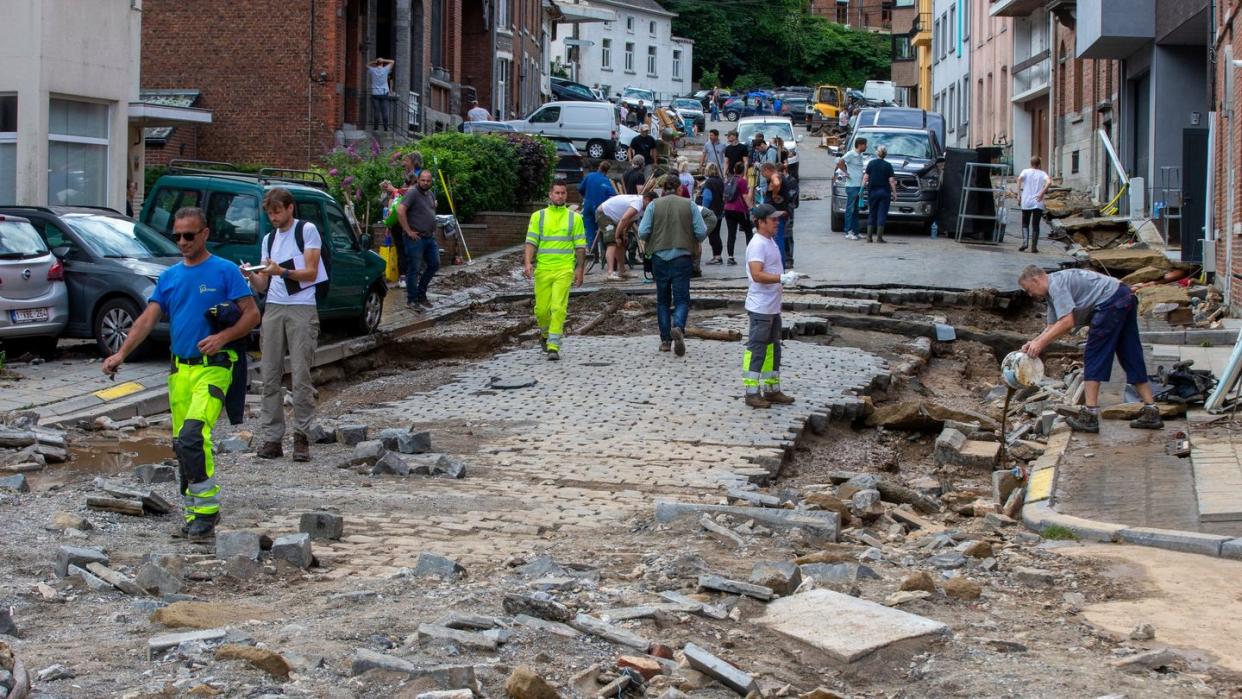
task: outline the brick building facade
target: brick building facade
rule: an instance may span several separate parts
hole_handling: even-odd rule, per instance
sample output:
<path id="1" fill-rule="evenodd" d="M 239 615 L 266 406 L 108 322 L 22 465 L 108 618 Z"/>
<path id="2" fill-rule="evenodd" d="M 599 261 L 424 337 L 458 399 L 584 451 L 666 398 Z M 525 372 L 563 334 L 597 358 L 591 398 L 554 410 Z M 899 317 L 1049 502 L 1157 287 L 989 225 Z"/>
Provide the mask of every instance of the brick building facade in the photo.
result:
<path id="1" fill-rule="evenodd" d="M 462 85 L 467 97 L 473 92 L 480 105 L 488 109 L 496 119 L 512 119 L 527 114 L 542 102 L 542 74 L 544 38 L 544 14 L 541 0 L 463 0 Z"/>
<path id="2" fill-rule="evenodd" d="M 1214 204 L 1207 227 L 1214 250 L 1217 284 L 1235 309 L 1242 308 L 1242 178 L 1238 173 L 1242 158 L 1239 154 L 1242 146 L 1242 79 L 1239 75 L 1242 70 L 1232 64 L 1242 56 L 1242 0 L 1226 0 L 1219 4 L 1217 11 L 1214 76 L 1215 142 L 1211 155 L 1211 170 L 1214 174 L 1212 192 Z"/>
<path id="3" fill-rule="evenodd" d="M 451 129 L 461 120 L 460 86 L 462 61 L 462 0 L 316 0 L 294 3 L 271 0 L 217 0 L 211 3 L 187 3 L 170 0 L 146 0 L 143 13 L 141 69 L 144 89 L 197 90 L 202 95 L 197 106 L 213 111 L 214 123 L 198 129 L 197 158 L 290 167 L 307 167 L 339 142 L 405 137 L 407 127 L 424 131 Z M 392 132 L 372 133 L 365 131 L 371 119 L 366 64 L 376 56 L 395 59 L 390 105 Z"/>
<path id="4" fill-rule="evenodd" d="M 813 14 L 824 17 L 836 23 L 853 28 L 889 31 L 893 24 L 893 0 L 812 0 L 810 9 Z"/>

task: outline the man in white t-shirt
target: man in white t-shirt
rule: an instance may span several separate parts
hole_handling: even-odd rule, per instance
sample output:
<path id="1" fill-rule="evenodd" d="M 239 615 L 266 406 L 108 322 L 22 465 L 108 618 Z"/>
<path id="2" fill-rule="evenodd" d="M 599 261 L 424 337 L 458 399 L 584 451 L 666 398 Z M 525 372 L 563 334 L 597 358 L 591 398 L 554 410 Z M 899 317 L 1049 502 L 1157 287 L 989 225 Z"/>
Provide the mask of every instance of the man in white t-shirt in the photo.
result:
<path id="1" fill-rule="evenodd" d="M 796 272 L 784 272 L 781 252 L 775 240 L 779 219 L 786 213 L 769 204 L 761 204 L 752 210 L 756 234 L 746 248 L 746 267 L 749 284 L 745 304 L 749 320 L 749 330 L 743 364 L 743 381 L 745 388 L 745 404 L 753 408 L 771 408 L 773 404 L 792 404 L 795 400 L 781 391 L 779 372 L 780 367 L 782 328 L 781 323 L 782 285 L 793 282 Z"/>
<path id="2" fill-rule="evenodd" d="M 294 219 L 294 199 L 287 189 L 276 187 L 267 191 L 262 203 L 274 230 L 263 237 L 260 248 L 266 267 L 260 271 L 246 274 L 254 291 L 267 293 L 261 328 L 262 376 L 261 446 L 257 453 L 260 458 L 279 458 L 283 456 L 282 441 L 285 431 L 283 379 L 285 353 L 290 357 L 294 420 L 293 461 L 309 461 L 309 435 L 315 407 L 311 375 L 312 361 L 317 348 L 319 325 L 315 287 L 328 281 L 327 265 L 321 263 L 321 236 L 314 223 Z M 299 227 L 301 231 L 301 250 L 297 240 Z"/>
<path id="3" fill-rule="evenodd" d="M 489 112 L 478 104 L 477 100 L 471 100 L 469 104 L 470 107 L 467 113 L 468 120 L 472 122 L 485 121 L 491 121 L 491 116 Z"/>
<path id="4" fill-rule="evenodd" d="M 629 273 L 625 266 L 625 252 L 628 248 L 628 234 L 635 224 L 639 222 L 646 206 L 656 198 L 655 191 L 639 195 L 616 195 L 609 198 L 599 205 L 594 213 L 598 234 L 604 236 L 607 280 L 614 281 L 629 277 Z"/>
<path id="5" fill-rule="evenodd" d="M 1050 176 L 1041 169 L 1041 157 L 1035 156 L 1030 159 L 1030 167 L 1020 172 L 1017 181 L 1020 194 L 1020 205 L 1022 212 L 1022 225 L 1023 243 L 1018 251 L 1024 251 L 1030 248 L 1031 253 L 1037 253 L 1040 221 L 1045 209 L 1044 197 L 1051 182 Z"/>
<path id="6" fill-rule="evenodd" d="M 383 130 L 389 130 L 388 104 L 389 86 L 389 80 L 395 61 L 378 57 L 369 63 L 367 68 L 370 85 L 372 119 L 372 129 L 378 129 L 378 118 L 382 117 Z"/>

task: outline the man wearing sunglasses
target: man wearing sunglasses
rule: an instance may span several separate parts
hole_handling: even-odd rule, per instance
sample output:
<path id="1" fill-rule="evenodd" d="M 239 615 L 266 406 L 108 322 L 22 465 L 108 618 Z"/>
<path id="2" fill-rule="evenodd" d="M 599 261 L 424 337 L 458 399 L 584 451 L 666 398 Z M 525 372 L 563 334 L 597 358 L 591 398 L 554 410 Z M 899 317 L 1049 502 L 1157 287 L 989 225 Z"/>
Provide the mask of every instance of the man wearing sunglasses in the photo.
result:
<path id="1" fill-rule="evenodd" d="M 118 352 L 104 360 L 102 367 L 104 374 L 115 374 L 126 358 L 144 341 L 165 312 L 170 316 L 172 367 L 168 382 L 175 452 L 178 459 L 185 521 L 179 533 L 190 538 L 211 537 L 219 518 L 219 486 L 216 482 L 211 431 L 220 413 L 231 382 L 237 352 L 225 346 L 248 335 L 260 320 L 259 310 L 237 266 L 207 252 L 208 226 L 203 210 L 187 206 L 175 212 L 173 236 L 184 259 L 161 274 L 144 312 L 135 322 Z M 242 311 L 239 321 L 214 333 L 208 315 L 211 308 L 232 302 Z"/>

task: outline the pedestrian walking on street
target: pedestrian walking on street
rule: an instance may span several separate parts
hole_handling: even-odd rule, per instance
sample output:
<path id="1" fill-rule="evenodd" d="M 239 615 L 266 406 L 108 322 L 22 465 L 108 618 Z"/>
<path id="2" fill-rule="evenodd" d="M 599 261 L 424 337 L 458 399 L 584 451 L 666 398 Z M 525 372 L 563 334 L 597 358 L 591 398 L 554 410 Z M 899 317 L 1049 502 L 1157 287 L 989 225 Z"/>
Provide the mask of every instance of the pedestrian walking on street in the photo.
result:
<path id="1" fill-rule="evenodd" d="M 549 192 L 549 206 L 532 214 L 529 222 L 524 249 L 524 276 L 534 280 L 535 303 L 534 311 L 541 334 L 541 342 L 549 360 L 558 360 L 571 287 L 582 286 L 585 267 L 586 238 L 582 217 L 566 207 L 567 187 L 563 181 L 555 181 Z"/>
<path id="2" fill-rule="evenodd" d="M 767 184 L 762 175 L 762 165 L 769 163 L 775 166 L 779 161 L 777 152 L 765 141 L 762 133 L 756 134 L 752 142 L 752 147 L 748 155 L 750 171 L 748 173 L 748 177 L 755 182 L 754 191 L 754 196 L 756 203 L 766 203 Z"/>
<path id="3" fill-rule="evenodd" d="M 636 120 L 641 132 L 643 126 L 648 126 L 647 122 L 648 114 L 648 109 L 643 100 L 640 99 L 633 111 Z"/>
<path id="4" fill-rule="evenodd" d="M 419 174 L 415 185 L 409 188 L 398 205 L 398 219 L 403 228 L 407 257 L 407 307 L 417 313 L 422 313 L 423 309 L 432 307 L 427 296 L 430 283 L 440 266 L 440 254 L 435 234 L 437 225 L 435 216 L 437 203 L 433 190 L 432 171 L 424 168 Z"/>
<path id="5" fill-rule="evenodd" d="M 629 148 L 629 156 L 632 162 L 635 157 L 642 157 L 644 164 L 644 177 L 650 178 L 658 157 L 658 143 L 650 134 L 650 126 L 644 123 L 640 125 L 639 130 L 640 134 L 632 139 Z"/>
<path id="6" fill-rule="evenodd" d="M 631 168 L 625 172 L 622 180 L 624 188 L 626 194 L 635 195 L 641 193 L 647 180 L 645 169 L 646 160 L 641 156 L 635 155 L 630 160 Z"/>
<path id="7" fill-rule="evenodd" d="M 721 173 L 728 174 L 733 173 L 736 166 L 740 164 L 744 166 L 747 162 L 748 156 L 748 149 L 746 145 L 739 142 L 739 136 L 737 130 L 730 130 L 726 136 L 727 142 L 725 149 L 725 165 Z"/>
<path id="8" fill-rule="evenodd" d="M 472 122 L 485 121 L 490 121 L 492 118 L 490 113 L 484 108 L 480 106 L 476 99 L 469 102 L 469 109 L 467 113 L 468 120 Z"/>
<path id="9" fill-rule="evenodd" d="M 1051 183 L 1051 177 L 1041 169 L 1041 157 L 1035 156 L 1030 159 L 1030 167 L 1022 171 L 1017 178 L 1017 184 L 1020 194 L 1020 202 L 1022 214 L 1022 228 L 1023 242 L 1018 251 L 1024 251 L 1030 248 L 1031 253 L 1038 253 L 1039 229 L 1040 221 L 1045 209 L 1044 197 Z"/>
<path id="10" fill-rule="evenodd" d="M 615 281 L 630 277 L 626 265 L 626 253 L 628 249 L 631 231 L 636 227 L 646 206 L 657 197 L 653 191 L 642 194 L 613 196 L 598 206 L 594 212 L 598 234 L 603 237 L 605 249 L 606 272 L 608 281 Z"/>
<path id="11" fill-rule="evenodd" d="M 863 186 L 866 191 L 870 210 L 867 237 L 867 242 L 871 243 L 878 234 L 878 243 L 885 243 L 884 232 L 889 208 L 896 195 L 897 180 L 892 165 L 886 161 L 887 151 L 886 146 L 879 146 L 876 151 L 876 156 L 866 166 L 863 179 Z"/>
<path id="12" fill-rule="evenodd" d="M 598 206 L 616 194 L 616 190 L 608 174 L 611 169 L 611 162 L 607 160 L 602 160 L 596 171 L 587 174 L 579 184 L 577 188 L 583 199 L 582 209 L 587 239 L 588 250 L 603 250 L 603 245 L 596 245 L 597 227 L 593 213 Z"/>
<path id="13" fill-rule="evenodd" d="M 726 144 L 720 141 L 718 129 L 711 129 L 708 133 L 708 139 L 704 145 L 703 155 L 701 159 L 699 167 L 701 172 L 705 172 L 709 164 L 715 165 L 720 173 L 727 172 L 726 163 L 727 156 L 726 153 L 727 148 Z"/>
<path id="14" fill-rule="evenodd" d="M 749 329 L 742 369 L 746 405 L 755 408 L 769 408 L 774 404 L 792 404 L 795 400 L 782 392 L 780 380 L 782 325 L 781 321 L 782 285 L 790 283 L 796 273 L 784 272 L 781 254 L 776 238 L 780 219 L 786 214 L 770 204 L 761 204 L 753 210 L 757 232 L 746 248 L 746 266 L 749 283 L 745 304 L 749 320 Z"/>
<path id="15" fill-rule="evenodd" d="M 1072 269 L 1048 273 L 1032 264 L 1022 271 L 1018 280 L 1021 287 L 1034 298 L 1047 298 L 1047 328 L 1038 336 L 1023 346 L 1022 351 L 1032 357 L 1037 357 L 1053 342 L 1076 328 L 1089 326 L 1084 353 L 1084 386 L 1085 406 L 1080 413 L 1066 419 L 1074 430 L 1094 433 L 1099 431 L 1099 396 L 1101 382 L 1109 381 L 1115 356 L 1125 372 L 1127 382 L 1135 387 L 1143 402 L 1139 416 L 1129 423 L 1133 429 L 1158 429 L 1163 427 L 1162 417 L 1155 401 L 1145 366 L 1137 319 L 1137 300 L 1129 286 L 1112 277 L 1088 270 Z"/>
<path id="16" fill-rule="evenodd" d="M 839 159 L 836 164 L 836 169 L 845 173 L 845 187 L 846 197 L 844 217 L 846 239 L 855 240 L 861 239 L 859 232 L 859 207 L 866 162 L 864 154 L 867 144 L 867 138 L 859 137 L 854 141 L 854 148 Z"/>
<path id="17" fill-rule="evenodd" d="M 174 449 L 179 469 L 179 490 L 182 496 L 184 520 L 177 533 L 194 539 L 211 536 L 219 519 L 220 502 L 211 434 L 233 379 L 233 370 L 242 350 L 234 344 L 245 340 L 261 318 L 256 303 L 237 265 L 208 253 L 205 245 L 210 234 L 205 213 L 199 208 L 181 208 L 174 214 L 173 237 L 182 255 L 182 261 L 161 273 L 145 310 L 133 324 L 121 348 L 102 362 L 103 373 L 114 376 L 128 356 L 145 341 L 162 316 L 167 315 L 171 334 L 172 369 L 167 380 Z M 215 328 L 211 320 L 213 309 L 217 309 Z"/>
<path id="18" fill-rule="evenodd" d="M 736 265 L 734 254 L 738 228 L 742 228 L 745 238 L 745 244 L 749 245 L 753 233 L 748 211 L 755 205 L 745 175 L 745 165 L 737 161 L 729 178 L 725 183 L 723 192 L 724 204 L 724 216 L 727 229 L 727 264 Z"/>
<path id="19" fill-rule="evenodd" d="M 387 132 L 390 128 L 388 110 L 390 89 L 389 85 L 391 73 L 396 61 L 378 57 L 368 64 L 367 70 L 370 81 L 370 104 L 372 112 L 372 130 L 379 129 L 379 120 L 382 116 L 383 129 Z"/>
<path id="20" fill-rule="evenodd" d="M 663 195 L 646 207 L 639 229 L 639 238 L 643 243 L 643 254 L 651 259 L 657 294 L 657 317 L 661 341 L 659 351 L 665 352 L 674 346 L 677 356 L 685 356 L 684 334 L 690 305 L 690 281 L 693 264 L 692 255 L 698 242 L 706 237 L 707 229 L 699 208 L 690 200 L 676 195 L 680 182 L 675 175 L 667 175 L 663 183 Z"/>
<path id="21" fill-rule="evenodd" d="M 329 281 L 329 270 L 321 250 L 323 246 L 320 232 L 312 222 L 294 218 L 295 201 L 288 190 L 278 187 L 267 191 L 262 205 L 273 229 L 262 240 L 260 249 L 264 257 L 265 270 L 249 273 L 243 270 L 255 292 L 266 294 L 260 339 L 263 358 L 261 373 L 263 385 L 261 420 L 262 444 L 256 455 L 269 460 L 283 456 L 282 440 L 286 430 L 283 387 L 284 357 L 288 353 L 291 372 L 294 424 L 293 461 L 310 461 L 309 436 L 314 414 L 315 401 L 311 370 L 318 342 L 319 324 L 317 294 Z"/>
<path id="22" fill-rule="evenodd" d="M 678 192 L 679 196 L 691 197 L 695 188 L 695 179 L 689 172 L 689 159 L 682 157 L 678 159 L 676 166 L 676 174 L 678 175 L 680 186 Z"/>
<path id="23" fill-rule="evenodd" d="M 722 254 L 723 246 L 720 233 L 725 217 L 724 181 L 721 176 L 721 171 L 715 163 L 709 163 L 706 168 L 704 181 L 701 187 L 701 205 L 711 211 L 716 219 L 714 225 L 708 226 L 708 239 L 712 252 L 712 258 L 705 264 L 712 265 L 719 265 L 723 264 Z"/>
<path id="24" fill-rule="evenodd" d="M 718 87 L 713 89 L 709 97 L 710 102 L 709 107 L 712 122 L 719 122 L 720 110 L 719 112 L 720 92 Z"/>

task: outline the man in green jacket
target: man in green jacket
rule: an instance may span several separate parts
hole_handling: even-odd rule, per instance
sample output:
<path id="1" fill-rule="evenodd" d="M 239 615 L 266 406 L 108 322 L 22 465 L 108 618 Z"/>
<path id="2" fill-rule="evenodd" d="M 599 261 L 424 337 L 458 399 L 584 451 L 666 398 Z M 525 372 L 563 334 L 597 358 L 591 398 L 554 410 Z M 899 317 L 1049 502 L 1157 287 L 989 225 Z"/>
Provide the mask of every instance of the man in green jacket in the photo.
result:
<path id="1" fill-rule="evenodd" d="M 706 238 L 707 226 L 698 207 L 691 200 L 677 195 L 680 183 L 677 175 L 667 175 L 663 182 L 663 196 L 650 204 L 646 209 L 639 227 L 639 238 L 643 243 L 643 255 L 650 258 L 657 291 L 657 316 L 661 340 L 659 351 L 666 352 L 673 348 L 677 356 L 685 355 L 684 333 L 690 304 L 690 281 L 692 269 L 692 253 L 698 243 Z"/>
<path id="2" fill-rule="evenodd" d="M 550 206 L 531 214 L 524 249 L 524 275 L 535 280 L 535 314 L 548 360 L 558 360 L 571 285 L 578 288 L 582 285 L 585 266 L 586 238 L 582 216 L 566 208 L 567 189 L 564 181 L 555 181 L 549 193 Z"/>

